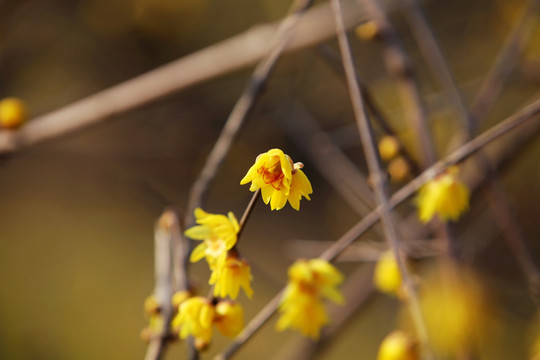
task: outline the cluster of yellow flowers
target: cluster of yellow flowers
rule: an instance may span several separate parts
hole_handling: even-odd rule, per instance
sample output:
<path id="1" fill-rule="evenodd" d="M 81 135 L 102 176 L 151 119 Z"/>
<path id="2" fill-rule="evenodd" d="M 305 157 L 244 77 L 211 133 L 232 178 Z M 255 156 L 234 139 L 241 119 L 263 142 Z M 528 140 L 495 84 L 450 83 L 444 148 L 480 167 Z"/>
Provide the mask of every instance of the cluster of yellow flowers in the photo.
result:
<path id="1" fill-rule="evenodd" d="M 193 336 L 197 349 L 204 349 L 211 341 L 214 324 L 223 335 L 231 337 L 236 336 L 243 327 L 243 312 L 240 304 L 234 301 L 242 288 L 248 298 L 253 296 L 251 285 L 252 276 L 250 266 L 247 260 L 240 256 L 237 246 L 240 225 L 232 211 L 225 215 L 208 213 L 198 207 L 194 213 L 197 225 L 186 230 L 185 235 L 191 239 L 203 241 L 193 251 L 190 257 L 192 263 L 205 258 L 211 271 L 209 282 L 213 287 L 213 298 L 192 297 L 179 303 L 177 314 L 173 321 L 173 326 L 179 329 L 179 334 L 182 339 Z M 301 270 L 303 262 L 293 266 L 290 272 L 294 278 L 295 290 L 289 284 L 288 294 L 281 307 L 287 311 L 286 317 L 291 325 L 312 336 L 319 333 L 319 328 L 327 322 L 328 318 L 319 297 L 324 296 L 342 302 L 341 294 L 331 287 L 341 282 L 341 275 L 329 264 L 322 260 L 314 260 L 308 263 L 309 271 Z M 239 183 L 244 184 L 251 182 L 250 190 L 254 192 L 260 190 L 263 201 L 273 210 L 282 209 L 288 201 L 294 209 L 299 210 L 301 197 L 309 198 L 312 191 L 311 183 L 301 169 L 303 164 L 293 162 L 291 158 L 278 149 L 273 149 L 258 156 L 255 163 Z M 280 320 L 281 328 L 289 327 Z M 312 294 L 306 296 L 308 289 Z M 228 296 L 231 300 L 225 300 Z"/>
<path id="2" fill-rule="evenodd" d="M 279 309 L 281 315 L 275 327 L 281 331 L 287 328 L 291 328 L 299 330 L 304 335 L 316 339 L 319 337 L 321 327 L 328 323 L 329 319 L 325 308 L 322 299 L 327 298 L 339 304 L 343 304 L 344 298 L 340 291 L 336 288 L 343 280 L 343 275 L 333 266 L 326 261 L 321 259 L 313 259 L 309 260 L 298 260 L 288 270 L 289 282 L 285 290 Z"/>

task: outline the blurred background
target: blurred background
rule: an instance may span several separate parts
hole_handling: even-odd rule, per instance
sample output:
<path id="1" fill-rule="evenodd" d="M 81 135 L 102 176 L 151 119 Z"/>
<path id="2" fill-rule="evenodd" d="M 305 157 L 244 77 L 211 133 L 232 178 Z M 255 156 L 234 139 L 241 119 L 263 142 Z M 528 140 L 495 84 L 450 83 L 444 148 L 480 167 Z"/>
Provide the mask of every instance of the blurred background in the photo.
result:
<path id="1" fill-rule="evenodd" d="M 31 147 L 0 160 L 0 359 L 135 359 L 144 357 L 146 345 L 138 335 L 147 322 L 141 309 L 144 300 L 153 290 L 153 223 L 167 205 L 185 207 L 189 189 L 251 72 L 249 68 L 208 81 L 102 123 Z M 291 4 L 283 0 L 242 1 L 238 0 L 0 0 L 0 98 L 14 96 L 23 99 L 34 118 L 246 30 L 255 25 L 278 20 Z M 344 81 L 310 48 L 282 56 L 264 94 L 232 149 L 209 192 L 205 210 L 215 213 L 233 211 L 239 218 L 252 193 L 238 183 L 259 153 L 278 146 L 296 161 L 302 161 L 315 190 L 311 201 L 302 201 L 300 213 L 289 208 L 272 213 L 267 206 L 258 205 L 242 237 L 242 253 L 253 263 L 255 299 L 241 298 L 248 320 L 285 284 L 287 267 L 298 254 L 287 250 L 292 240 L 335 241 L 360 218 L 310 162 L 300 146 L 284 133 L 283 119 L 294 124 L 293 104 L 301 104 L 356 164 L 363 168 L 363 158 Z M 474 197 L 471 210 L 454 230 L 468 256 L 468 261 L 489 290 L 490 316 L 497 325 L 497 338 L 490 341 L 480 357 L 488 359 L 526 358 L 530 341 L 528 334 L 536 310 L 518 266 L 494 225 L 482 197 Z M 473 97 L 525 5 L 525 0 L 428 1 L 424 8 L 467 102 Z M 375 293 L 318 354 L 321 359 L 374 359 L 381 339 L 399 324 L 400 301 Z M 501 171 L 504 188 L 534 259 L 539 261 L 540 142 L 532 141 L 523 146 Z M 387 75 L 381 60 L 382 43 L 350 35 L 359 73 L 407 145 L 411 135 L 403 121 L 403 113 L 393 78 Z M 489 127 L 538 97 L 540 81 L 540 33 L 537 27 L 483 128 Z M 411 57 L 429 107 L 429 119 L 440 157 L 449 152 L 451 134 L 457 125 L 452 113 L 446 109 L 400 11 L 390 15 Z M 301 337 L 294 332 L 274 333 L 274 319 L 238 355 L 237 359 L 274 358 L 283 344 Z M 209 273 L 205 263 L 193 265 L 192 277 L 205 295 Z M 185 358 L 184 344 L 173 344 L 166 358 Z M 228 341 L 219 334 L 205 359 L 222 349 Z M 351 273 L 360 263 L 352 261 L 337 263 L 342 272 Z M 415 209 L 410 201 L 397 210 L 404 215 Z M 361 239 L 380 240 L 375 233 L 369 233 Z M 337 50 L 335 40 L 326 44 Z"/>

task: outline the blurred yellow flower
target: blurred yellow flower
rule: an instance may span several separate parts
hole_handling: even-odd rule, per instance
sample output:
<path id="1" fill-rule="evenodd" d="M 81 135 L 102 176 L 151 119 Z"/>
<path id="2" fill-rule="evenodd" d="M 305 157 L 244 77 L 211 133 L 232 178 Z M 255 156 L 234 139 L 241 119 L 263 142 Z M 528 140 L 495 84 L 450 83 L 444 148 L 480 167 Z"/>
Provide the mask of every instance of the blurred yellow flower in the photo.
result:
<path id="1" fill-rule="evenodd" d="M 292 265 L 289 269 L 289 282 L 283 295 L 279 309 L 281 315 L 276 325 L 277 331 L 282 331 L 288 328 L 292 328 L 300 331 L 303 335 L 316 339 L 320 336 L 320 331 L 321 327 L 328 323 L 329 319 L 325 308 L 322 299 L 326 298 L 340 304 L 344 301 L 343 294 L 335 287 L 343 281 L 343 276 L 339 271 L 326 261 L 321 259 L 313 259 L 311 260 L 299 260 Z"/>
<path id="2" fill-rule="evenodd" d="M 465 350 L 476 347 L 478 342 L 485 336 L 489 321 L 486 312 L 487 305 L 480 287 L 474 276 L 459 269 L 450 263 L 443 263 L 440 268 L 433 271 L 427 278 L 420 294 L 420 304 L 424 317 L 430 342 L 436 353 L 442 356 L 454 356 Z"/>
<path id="3" fill-rule="evenodd" d="M 16 129 L 20 127 L 26 120 L 26 108 L 24 103 L 20 100 L 16 98 L 6 98 L 0 101 L 0 126 L 7 129 Z"/>
<path id="4" fill-rule="evenodd" d="M 261 188 L 262 199 L 266 204 L 270 204 L 271 210 L 278 210 L 283 208 L 286 204 L 288 199 L 290 204 L 294 209 L 299 210 L 301 200 L 302 196 L 310 200 L 309 194 L 312 193 L 311 183 L 302 170 L 303 164 L 299 163 L 294 164 L 291 158 L 279 149 L 272 149 L 267 152 L 259 155 L 256 160 L 240 183 L 242 185 L 251 182 L 250 189 L 253 192 Z"/>
<path id="5" fill-rule="evenodd" d="M 403 181 L 405 179 L 410 175 L 410 166 L 406 159 L 402 156 L 398 156 L 390 161 L 387 168 L 387 171 L 390 176 L 390 180 L 394 183 L 398 183 Z"/>
<path id="6" fill-rule="evenodd" d="M 228 216 L 217 214 L 213 214 L 207 213 L 198 207 L 194 212 L 196 221 L 199 225 L 194 226 L 185 231 L 185 235 L 190 238 L 197 240 L 203 240 L 203 243 L 199 244 L 193 251 L 190 257 L 190 262 L 195 262 L 205 257 L 209 264 L 212 270 L 219 259 L 223 260 L 230 249 L 236 244 L 239 225 L 233 213 L 229 211 Z"/>
<path id="7" fill-rule="evenodd" d="M 238 258 L 237 255 L 230 252 L 223 261 L 218 262 L 212 272 L 209 282 L 210 285 L 214 285 L 214 296 L 218 296 L 224 299 L 228 294 L 233 300 L 237 298 L 240 287 L 242 287 L 247 296 L 251 298 L 253 294 L 250 284 L 252 277 L 249 263 L 244 259 Z"/>
<path id="8" fill-rule="evenodd" d="M 218 329 L 223 335 L 231 338 L 237 336 L 244 327 L 243 310 L 240 304 L 236 302 L 230 301 L 219 301 L 215 308 L 216 312 L 216 317 L 214 321 L 215 324 Z"/>
<path id="9" fill-rule="evenodd" d="M 382 137 L 378 144 L 378 147 L 381 159 L 386 162 L 392 160 L 399 152 L 400 148 L 400 144 L 397 138 L 394 136 L 387 135 L 387 136 Z"/>
<path id="10" fill-rule="evenodd" d="M 172 327 L 180 329 L 179 335 L 181 339 L 185 339 L 189 336 L 193 337 L 195 341 L 195 346 L 200 350 L 206 348 L 211 341 L 213 334 L 213 329 L 212 325 L 215 325 L 222 334 L 228 337 L 234 337 L 242 330 L 244 325 L 243 318 L 243 310 L 240 304 L 230 301 L 220 301 L 216 303 L 204 297 L 192 297 L 181 303 L 178 313 L 172 323 Z"/>
<path id="11" fill-rule="evenodd" d="M 379 348 L 377 360 L 415 360 L 419 359 L 419 352 L 416 341 L 409 335 L 402 331 L 396 330 L 387 335 L 382 342 Z"/>
<path id="12" fill-rule="evenodd" d="M 181 339 L 185 339 L 189 336 L 192 336 L 196 341 L 197 346 L 200 350 L 210 343 L 213 334 L 212 325 L 215 314 L 215 310 L 211 301 L 203 297 L 193 297 L 186 300 L 180 304 L 178 313 L 172 323 L 173 327 L 181 329 L 179 335 Z"/>
<path id="13" fill-rule="evenodd" d="M 401 288 L 402 284 L 402 277 L 395 257 L 392 251 L 388 250 L 381 254 L 376 264 L 374 274 L 374 283 L 377 289 L 378 289 L 382 292 L 393 295 L 401 296 L 402 292 Z"/>
<path id="14" fill-rule="evenodd" d="M 455 166 L 447 168 L 446 172 L 426 183 L 419 191 L 416 201 L 419 211 L 419 217 L 422 222 L 426 223 L 432 219 L 436 214 L 444 221 L 450 220 L 455 221 L 460 217 L 462 213 L 468 210 L 470 194 L 469 190 L 465 184 L 457 178 L 459 169 Z"/>

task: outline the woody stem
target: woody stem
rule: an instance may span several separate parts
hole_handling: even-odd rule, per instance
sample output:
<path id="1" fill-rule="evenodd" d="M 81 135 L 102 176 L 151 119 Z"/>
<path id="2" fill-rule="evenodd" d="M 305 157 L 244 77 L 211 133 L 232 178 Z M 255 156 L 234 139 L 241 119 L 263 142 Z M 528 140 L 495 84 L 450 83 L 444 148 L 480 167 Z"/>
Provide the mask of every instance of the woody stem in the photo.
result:
<path id="1" fill-rule="evenodd" d="M 244 229 L 245 224 L 250 216 L 255 205 L 257 201 L 260 197 L 261 195 L 261 190 L 259 189 L 257 190 L 256 190 L 251 199 L 245 210 L 239 223 L 239 227 L 240 227 L 239 231 L 237 235 L 237 243 L 240 236 Z"/>

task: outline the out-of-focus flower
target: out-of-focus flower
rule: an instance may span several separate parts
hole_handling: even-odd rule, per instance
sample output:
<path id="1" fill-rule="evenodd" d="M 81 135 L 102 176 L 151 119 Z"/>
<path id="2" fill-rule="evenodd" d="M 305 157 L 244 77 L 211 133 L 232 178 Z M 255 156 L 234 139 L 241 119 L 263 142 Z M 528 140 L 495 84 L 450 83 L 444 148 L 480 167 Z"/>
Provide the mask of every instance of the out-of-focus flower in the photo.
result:
<path id="1" fill-rule="evenodd" d="M 390 176 L 390 180 L 395 183 L 402 182 L 410 173 L 410 166 L 403 156 L 399 156 L 391 160 L 388 165 L 387 170 Z"/>
<path id="2" fill-rule="evenodd" d="M 238 231 L 240 227 L 233 213 L 229 211 L 228 216 L 217 214 L 211 214 L 206 212 L 199 208 L 194 211 L 196 221 L 199 225 L 194 226 L 185 231 L 185 235 L 190 238 L 204 241 L 193 250 L 190 259 L 191 262 L 195 262 L 205 257 L 209 264 L 212 270 L 218 260 L 223 261 L 228 251 L 236 244 Z"/>
<path id="3" fill-rule="evenodd" d="M 173 294 L 171 301 L 172 305 L 174 309 L 178 309 L 181 303 L 188 299 L 191 295 L 192 294 L 188 291 L 184 290 L 182 291 L 178 291 Z"/>
<path id="4" fill-rule="evenodd" d="M 450 220 L 455 221 L 468 209 L 470 193 L 466 185 L 458 179 L 458 169 L 455 165 L 447 169 L 446 172 L 426 183 L 419 191 L 416 201 L 419 211 L 419 217 L 421 221 L 425 223 L 431 220 L 433 216 L 437 215 L 444 221 Z"/>
<path id="5" fill-rule="evenodd" d="M 288 199 L 290 204 L 294 209 L 299 210 L 301 197 L 310 200 L 309 194 L 312 193 L 311 183 L 302 170 L 303 164 L 299 163 L 294 164 L 291 158 L 279 149 L 272 149 L 267 152 L 259 155 L 256 160 L 240 183 L 242 185 L 251 182 L 250 191 L 254 191 L 261 189 L 262 198 L 265 204 L 270 204 L 271 210 L 278 210 L 283 208 L 286 204 Z"/>
<path id="6" fill-rule="evenodd" d="M 394 136 L 387 135 L 387 136 L 382 137 L 378 144 L 379 153 L 382 160 L 387 162 L 391 160 L 399 153 L 400 145 L 398 139 Z"/>
<path id="7" fill-rule="evenodd" d="M 487 305 L 480 287 L 475 277 L 471 274 L 459 269 L 451 263 L 443 263 L 436 271 L 432 271 L 426 279 L 420 295 L 420 304 L 424 317 L 430 343 L 437 354 L 444 356 L 454 356 L 465 349 L 476 347 L 479 340 L 486 336 L 490 321 L 486 314 Z"/>
<path id="8" fill-rule="evenodd" d="M 244 259 L 238 257 L 236 254 L 229 252 L 229 253 L 224 260 L 218 262 L 212 272 L 209 282 L 210 285 L 214 285 L 214 296 L 218 296 L 222 298 L 229 296 L 233 299 L 237 298 L 240 288 L 243 288 L 246 295 L 251 298 L 253 294 L 250 284 L 252 277 L 249 263 Z"/>
<path id="9" fill-rule="evenodd" d="M 237 336 L 243 328 L 244 326 L 243 310 L 240 304 L 236 302 L 230 301 L 219 301 L 215 308 L 216 312 L 216 316 L 214 320 L 215 325 L 218 329 L 223 335 L 231 338 Z"/>
<path id="10" fill-rule="evenodd" d="M 243 318 L 243 310 L 240 304 L 232 301 L 220 301 L 216 302 L 204 297 L 192 297 L 181 303 L 178 313 L 172 322 L 172 327 L 180 329 L 179 335 L 181 339 L 185 339 L 189 336 L 193 336 L 195 345 L 200 350 L 205 349 L 211 341 L 213 334 L 213 325 L 215 325 L 222 334 L 229 337 L 234 337 L 242 330 L 244 325 Z"/>
<path id="11" fill-rule="evenodd" d="M 26 120 L 26 107 L 24 103 L 19 99 L 15 98 L 6 98 L 0 101 L 0 126 L 6 129 L 16 129 L 20 127 Z"/>
<path id="12" fill-rule="evenodd" d="M 417 343 L 413 337 L 402 331 L 396 330 L 387 335 L 382 342 L 379 348 L 377 360 L 416 360 L 420 358 Z"/>
<path id="13" fill-rule="evenodd" d="M 322 299 L 326 298 L 340 304 L 344 301 L 343 296 L 336 286 L 340 284 L 343 280 L 342 274 L 330 264 L 326 261 L 321 259 L 313 259 L 311 260 L 299 260 L 292 265 L 289 269 L 289 282 L 282 298 L 279 310 L 281 315 L 276 325 L 277 330 L 280 331 L 290 328 L 300 331 L 303 335 L 316 339 L 320 336 L 320 331 L 321 327 L 328 323 L 329 319 L 325 308 Z"/>
<path id="14" fill-rule="evenodd" d="M 388 250 L 381 254 L 376 264 L 374 274 L 374 283 L 377 289 L 378 289 L 382 292 L 393 295 L 401 296 L 402 292 L 401 288 L 402 286 L 402 278 L 398 264 L 392 251 Z"/>
<path id="15" fill-rule="evenodd" d="M 151 295 L 146 298 L 144 302 L 144 310 L 145 314 L 148 319 L 148 325 L 141 332 L 141 338 L 145 341 L 149 341 L 152 337 L 160 335 L 163 332 L 165 324 L 164 318 L 163 318 L 159 304 L 155 296 Z"/>
<path id="16" fill-rule="evenodd" d="M 199 349 L 203 349 L 210 343 L 213 334 L 212 325 L 215 315 L 214 305 L 207 298 L 201 297 L 193 297 L 186 300 L 180 304 L 178 313 L 172 323 L 173 327 L 180 328 L 180 338 L 185 340 L 188 336 L 192 336 L 195 340 L 195 343 Z"/>

